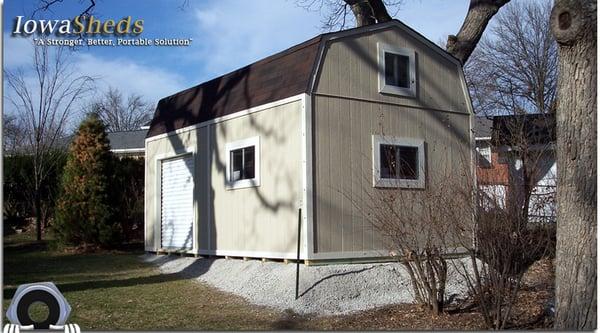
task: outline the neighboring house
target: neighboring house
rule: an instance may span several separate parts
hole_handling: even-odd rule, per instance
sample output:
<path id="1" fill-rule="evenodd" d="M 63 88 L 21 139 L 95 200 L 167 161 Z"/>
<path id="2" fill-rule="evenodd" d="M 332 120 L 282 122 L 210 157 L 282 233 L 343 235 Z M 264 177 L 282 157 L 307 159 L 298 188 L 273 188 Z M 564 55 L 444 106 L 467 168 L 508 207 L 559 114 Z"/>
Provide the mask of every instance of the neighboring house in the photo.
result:
<path id="1" fill-rule="evenodd" d="M 501 157 L 498 150 L 492 143 L 493 118 L 479 116 L 475 117 L 474 126 L 477 156 L 476 160 L 477 164 L 476 172 L 479 189 L 483 191 L 491 202 L 484 202 L 483 204 L 489 207 L 495 206 L 505 209 L 508 189 L 510 181 L 508 163 Z"/>
<path id="2" fill-rule="evenodd" d="M 144 126 L 137 130 L 123 131 L 110 132 L 106 134 L 110 142 L 110 149 L 116 156 L 121 157 L 144 158 L 145 154 L 145 138 L 149 128 L 150 127 Z"/>
<path id="3" fill-rule="evenodd" d="M 555 126 L 555 117 L 551 114 L 527 114 L 521 115 L 496 116 L 491 118 L 477 117 L 475 122 L 476 148 L 478 155 L 477 178 L 479 186 L 495 203 L 498 207 L 506 208 L 511 202 L 521 204 L 527 189 L 526 183 L 531 187 L 531 196 L 528 209 L 530 222 L 555 222 L 556 167 L 555 146 L 556 139 Z M 525 156 L 528 156 L 526 163 L 521 159 Z"/>
<path id="4" fill-rule="evenodd" d="M 123 131 L 107 132 L 107 137 L 109 141 L 110 149 L 117 157 L 122 158 L 120 157 L 144 158 L 145 154 L 145 139 L 150 126 L 146 125 L 136 130 Z M 74 134 L 60 139 L 57 141 L 57 146 L 67 149 L 74 138 Z"/>
<path id="5" fill-rule="evenodd" d="M 165 98 L 159 102 L 146 139 L 146 181 L 145 250 L 150 251 L 179 251 L 196 254 L 267 258 L 295 258 L 300 221 L 301 259 L 320 260 L 347 258 L 369 258 L 387 255 L 383 238 L 362 214 L 369 206 L 369 194 L 396 189 L 426 193 L 447 171 L 458 177 L 471 170 L 471 131 L 472 109 L 460 62 L 435 44 L 397 20 L 385 23 L 325 34 L 225 75 Z"/>

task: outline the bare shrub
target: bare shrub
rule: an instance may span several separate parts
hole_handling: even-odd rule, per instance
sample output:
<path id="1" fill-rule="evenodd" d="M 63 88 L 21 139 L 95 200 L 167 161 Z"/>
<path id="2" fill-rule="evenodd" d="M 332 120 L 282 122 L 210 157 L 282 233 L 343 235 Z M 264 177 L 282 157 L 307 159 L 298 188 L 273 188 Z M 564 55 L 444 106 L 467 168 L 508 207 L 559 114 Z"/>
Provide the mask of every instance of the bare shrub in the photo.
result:
<path id="1" fill-rule="evenodd" d="M 471 192 L 467 187 L 474 183 L 463 179 L 473 177 L 473 172 L 466 167 L 437 172 L 427 177 L 425 187 L 415 186 L 383 187 L 365 188 L 360 202 L 348 196 L 357 210 L 379 234 L 386 251 L 398 260 L 408 272 L 416 301 L 428 307 L 433 314 L 441 314 L 446 303 L 446 286 L 448 279 L 448 254 L 461 251 L 460 244 L 472 240 L 473 230 L 473 219 L 469 206 L 452 206 L 470 200 L 461 196 L 469 196 Z M 404 161 L 395 154 L 383 155 L 388 147 L 384 147 L 380 153 L 383 159 L 387 160 L 386 173 L 399 173 L 410 179 L 426 171 L 411 168 L 409 161 Z M 371 183 L 371 170 L 363 183 Z M 451 221 L 461 221 L 460 225 L 452 225 Z"/>
<path id="2" fill-rule="evenodd" d="M 473 208 L 476 218 L 475 241 L 473 247 L 466 247 L 470 258 L 470 265 L 461 264 L 460 271 L 466 283 L 473 300 L 478 307 L 488 327 L 494 329 L 504 329 L 510 322 L 513 306 L 516 300 L 517 294 L 521 289 L 523 276 L 533 263 L 547 255 L 552 254 L 555 238 L 555 229 L 553 224 L 535 223 L 530 223 L 519 214 L 509 208 L 494 206 L 490 207 L 491 202 L 500 202 L 499 198 L 490 198 L 490 194 L 477 190 L 474 194 Z"/>

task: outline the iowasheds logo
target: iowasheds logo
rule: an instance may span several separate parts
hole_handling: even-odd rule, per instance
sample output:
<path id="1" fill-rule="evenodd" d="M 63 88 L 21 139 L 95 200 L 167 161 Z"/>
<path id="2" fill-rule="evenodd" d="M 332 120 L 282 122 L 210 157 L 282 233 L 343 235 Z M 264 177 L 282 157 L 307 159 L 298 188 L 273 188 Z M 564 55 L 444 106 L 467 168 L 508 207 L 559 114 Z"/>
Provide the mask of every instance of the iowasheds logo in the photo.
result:
<path id="1" fill-rule="evenodd" d="M 140 37 L 144 30 L 144 19 L 133 19 L 130 15 L 119 20 L 110 19 L 102 20 L 98 19 L 93 16 L 77 16 L 73 19 L 35 20 L 31 19 L 26 20 L 24 16 L 17 16 L 14 21 L 13 36 L 19 36 L 28 37 L 33 35 L 40 36 L 40 38 L 34 38 L 35 45 L 61 46 L 125 46 L 189 46 L 193 38 L 159 38 L 149 39 Z"/>

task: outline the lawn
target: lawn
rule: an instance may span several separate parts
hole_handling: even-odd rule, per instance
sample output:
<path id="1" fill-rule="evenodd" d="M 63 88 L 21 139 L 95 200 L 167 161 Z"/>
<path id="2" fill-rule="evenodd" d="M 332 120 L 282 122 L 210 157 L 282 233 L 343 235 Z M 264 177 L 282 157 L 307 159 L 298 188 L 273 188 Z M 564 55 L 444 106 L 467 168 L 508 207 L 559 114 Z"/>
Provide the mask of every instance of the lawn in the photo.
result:
<path id="1" fill-rule="evenodd" d="M 52 250 L 47 242 L 35 242 L 29 233 L 12 235 L 4 238 L 4 291 L 3 310 L 7 308 L 18 284 L 46 281 L 55 282 L 73 308 L 69 322 L 79 324 L 83 330 L 242 330 L 305 329 L 314 330 L 433 329 L 457 330 L 462 329 L 485 329 L 480 314 L 475 311 L 434 317 L 418 305 L 402 304 L 367 311 L 350 315 L 326 317 L 303 316 L 290 312 L 283 312 L 250 304 L 242 298 L 216 289 L 208 285 L 173 274 L 161 274 L 157 268 L 140 260 L 141 250 L 116 251 L 97 253 L 73 253 Z M 535 267 L 533 278 L 542 277 L 542 281 L 534 281 L 531 288 L 522 294 L 523 316 L 522 322 L 526 323 L 539 316 L 540 306 L 549 296 L 548 273 L 554 271 L 551 263 Z M 548 323 L 537 322 L 520 328 L 548 328 Z"/>
<path id="2" fill-rule="evenodd" d="M 73 310 L 69 321 L 80 325 L 83 330 L 100 329 L 106 330 L 119 329 L 123 330 L 176 329 L 212 329 L 216 330 L 239 329 L 272 329 L 283 314 L 267 309 L 251 305 L 239 297 L 221 292 L 206 285 L 181 278 L 173 274 L 162 274 L 153 266 L 143 263 L 139 259 L 142 251 L 83 254 L 64 253 L 50 250 L 47 242 L 39 243 L 31 240 L 28 235 L 19 234 L 4 238 L 4 292 L 3 309 L 7 308 L 18 284 L 45 281 L 55 282 L 70 304 Z"/>

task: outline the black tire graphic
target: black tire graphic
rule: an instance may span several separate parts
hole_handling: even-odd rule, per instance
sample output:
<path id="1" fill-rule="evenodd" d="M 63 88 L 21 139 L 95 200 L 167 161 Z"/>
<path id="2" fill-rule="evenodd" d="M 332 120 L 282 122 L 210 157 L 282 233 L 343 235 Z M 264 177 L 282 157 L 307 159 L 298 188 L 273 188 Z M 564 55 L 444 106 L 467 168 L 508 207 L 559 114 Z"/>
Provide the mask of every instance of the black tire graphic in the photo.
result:
<path id="1" fill-rule="evenodd" d="M 28 292 L 21 297 L 17 306 L 17 316 L 21 325 L 23 326 L 34 325 L 34 329 L 49 329 L 49 325 L 54 325 L 58 322 L 60 315 L 60 307 L 56 298 L 48 292 L 43 290 L 35 290 Z M 40 302 L 46 305 L 49 311 L 48 316 L 44 322 L 34 322 L 29 315 L 29 307 L 36 302 Z"/>

